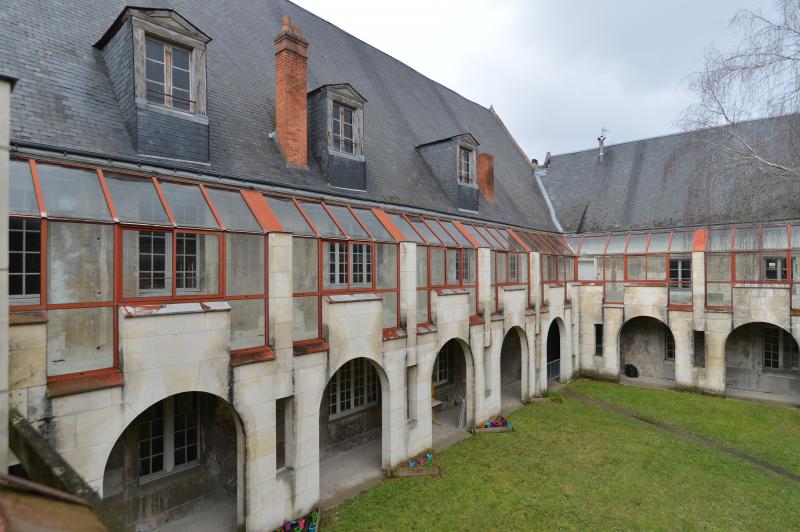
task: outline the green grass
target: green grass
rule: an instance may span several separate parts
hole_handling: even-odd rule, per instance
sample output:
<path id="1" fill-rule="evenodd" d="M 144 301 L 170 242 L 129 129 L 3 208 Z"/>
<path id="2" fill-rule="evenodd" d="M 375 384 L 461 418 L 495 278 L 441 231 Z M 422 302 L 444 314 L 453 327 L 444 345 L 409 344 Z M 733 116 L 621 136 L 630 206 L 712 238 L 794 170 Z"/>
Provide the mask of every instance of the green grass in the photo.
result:
<path id="1" fill-rule="evenodd" d="M 442 478 L 389 479 L 356 498 L 323 515 L 322 526 L 325 530 L 424 530 L 568 528 L 634 529 L 800 529 L 800 483 L 764 470 L 745 461 L 625 417 L 564 397 L 564 404 L 544 403 L 528 405 L 510 416 L 517 432 L 476 435 L 442 453 L 436 458 L 446 471 Z M 617 386 L 620 398 L 630 392 L 656 395 L 660 392 Z M 760 417 L 760 430 L 775 432 L 773 416 Z M 746 414 L 752 405 L 731 401 L 734 416 L 739 408 Z M 580 382 L 575 388 L 589 394 L 589 383 Z M 679 393 L 678 398 L 695 402 L 695 396 Z"/>
<path id="2" fill-rule="evenodd" d="M 596 381 L 580 380 L 569 385 L 570 389 L 596 399 L 634 411 L 657 421 L 673 425 L 710 438 L 756 457 L 800 474 L 800 408 L 784 407 L 720 398 L 685 392 L 643 389 Z"/>

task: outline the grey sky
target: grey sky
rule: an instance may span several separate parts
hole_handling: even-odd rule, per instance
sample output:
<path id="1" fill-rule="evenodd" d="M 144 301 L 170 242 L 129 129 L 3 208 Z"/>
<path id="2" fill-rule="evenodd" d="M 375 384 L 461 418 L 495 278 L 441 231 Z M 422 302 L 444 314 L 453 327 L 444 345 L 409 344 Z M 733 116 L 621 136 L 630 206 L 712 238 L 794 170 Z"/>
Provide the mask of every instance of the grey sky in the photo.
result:
<path id="1" fill-rule="evenodd" d="M 770 0 L 637 0 L 536 1 L 514 0 L 439 2 L 432 0 L 408 0 L 388 3 L 372 0 L 295 0 L 298 4 L 446 86 L 483 105 L 493 105 L 529 156 L 541 159 L 547 151 L 557 154 L 594 147 L 602 126 L 609 130 L 607 144 L 660 135 L 676 131 L 675 121 L 691 99 L 682 82 L 688 74 L 701 68 L 709 45 L 725 50 L 734 47 L 741 37 L 727 25 L 732 16 L 741 8 L 770 10 Z"/>

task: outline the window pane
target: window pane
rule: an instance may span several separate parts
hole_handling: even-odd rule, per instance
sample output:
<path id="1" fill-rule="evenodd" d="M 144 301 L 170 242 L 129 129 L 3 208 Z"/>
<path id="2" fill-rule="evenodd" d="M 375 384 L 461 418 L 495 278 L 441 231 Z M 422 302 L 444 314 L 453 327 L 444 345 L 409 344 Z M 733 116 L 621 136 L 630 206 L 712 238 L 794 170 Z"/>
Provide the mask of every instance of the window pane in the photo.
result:
<path id="1" fill-rule="evenodd" d="M 578 280 L 583 281 L 592 281 L 600 279 L 602 271 L 597 266 L 597 261 L 602 259 L 592 257 L 587 258 L 582 258 L 578 259 Z"/>
<path id="2" fill-rule="evenodd" d="M 712 229 L 709 233 L 708 251 L 727 251 L 731 249 L 731 229 Z"/>
<path id="3" fill-rule="evenodd" d="M 323 242 L 323 288 L 328 289 L 343 289 L 347 287 L 348 280 L 347 265 L 347 246 L 345 242 Z"/>
<path id="4" fill-rule="evenodd" d="M 264 243 L 265 237 L 261 235 L 228 234 L 226 240 L 226 293 L 232 295 L 255 295 L 264 293 Z"/>
<path id="5" fill-rule="evenodd" d="M 581 255 L 601 254 L 604 252 L 604 248 L 607 238 L 606 236 L 596 236 L 592 237 L 586 237 L 584 241 L 580 250 Z"/>
<path id="6" fill-rule="evenodd" d="M 462 275 L 464 284 L 475 284 L 475 271 L 477 267 L 476 262 L 476 250 L 472 249 L 464 249 L 462 252 Z"/>
<path id="7" fill-rule="evenodd" d="M 373 245 L 370 243 L 351 243 L 349 260 L 350 268 L 350 278 L 351 288 L 372 288 L 373 272 L 372 268 L 373 256 Z"/>
<path id="8" fill-rule="evenodd" d="M 105 173 L 104 176 L 118 217 L 121 221 L 128 222 L 168 225 L 171 224 L 158 197 L 155 187 L 150 179 L 142 179 L 109 173 Z"/>
<path id="9" fill-rule="evenodd" d="M 759 280 L 759 254 L 741 253 L 736 253 L 736 280 Z"/>
<path id="10" fill-rule="evenodd" d="M 259 232 L 263 231 L 239 192 L 212 188 L 208 188 L 207 191 L 226 229 Z"/>
<path id="11" fill-rule="evenodd" d="M 39 164 L 37 167 L 46 209 L 47 215 L 106 220 L 111 219 L 96 171 L 62 167 L 53 165 Z"/>
<path id="12" fill-rule="evenodd" d="M 456 240 L 461 246 L 471 248 L 473 247 L 469 241 L 455 226 L 452 222 L 442 220 L 441 222 L 444 227 Z"/>
<path id="13" fill-rule="evenodd" d="M 47 375 L 52 376 L 113 367 L 113 329 L 114 307 L 100 307 L 102 308 L 48 309 L 47 340 Z"/>
<path id="14" fill-rule="evenodd" d="M 293 297 L 293 339 L 296 341 L 300 340 L 313 339 L 318 337 L 318 311 L 317 306 L 318 296 L 308 296 L 304 297 Z"/>
<path id="15" fill-rule="evenodd" d="M 459 250 L 455 249 L 446 249 L 446 259 L 447 263 L 446 270 L 446 283 L 449 285 L 456 285 L 460 283 L 460 264 L 458 263 L 459 259 Z"/>
<path id="16" fill-rule="evenodd" d="M 787 227 L 769 227 L 763 229 L 763 249 L 785 249 L 789 247 L 788 238 L 788 232 Z"/>
<path id="17" fill-rule="evenodd" d="M 409 217 L 410 222 L 421 236 L 429 243 L 435 244 L 439 244 L 441 242 L 428 227 L 428 226 L 424 224 L 421 218 L 413 217 Z"/>
<path id="18" fill-rule="evenodd" d="M 265 338 L 265 299 L 249 299 L 245 300 L 228 300 L 231 309 L 230 314 L 231 350 L 262 346 L 266 345 Z"/>
<path id="19" fill-rule="evenodd" d="M 428 286 L 428 248 L 425 246 L 420 246 L 418 245 L 416 249 L 417 277 L 417 287 L 424 287 Z"/>
<path id="20" fill-rule="evenodd" d="M 613 235 L 608 243 L 607 252 L 609 254 L 623 253 L 624 252 L 627 239 L 627 234 L 623 235 Z"/>
<path id="21" fill-rule="evenodd" d="M 666 260 L 664 255 L 655 255 L 653 256 L 648 256 L 646 260 L 647 264 L 647 280 L 666 280 Z"/>
<path id="22" fill-rule="evenodd" d="M 293 292 L 316 292 L 318 289 L 318 241 L 315 239 L 294 237 L 293 242 Z"/>
<path id="23" fill-rule="evenodd" d="M 300 205 L 316 228 L 320 235 L 332 237 L 343 237 L 343 235 L 331 218 L 319 203 L 301 202 Z"/>
<path id="24" fill-rule="evenodd" d="M 676 232 L 672 233 L 672 238 L 670 246 L 670 252 L 688 252 L 692 251 L 693 236 L 693 232 L 687 232 Z"/>
<path id="25" fill-rule="evenodd" d="M 164 296 L 172 295 L 172 232 L 136 231 L 124 230 L 123 235 L 123 297 L 142 297 L 159 295 Z"/>
<path id="26" fill-rule="evenodd" d="M 113 300 L 113 263 L 114 247 L 113 226 L 105 224 L 73 223 L 67 222 L 51 222 L 48 226 L 48 301 L 55 304 L 106 301 Z"/>
<path id="27" fill-rule="evenodd" d="M 164 62 L 164 45 L 160 42 L 150 38 L 146 38 L 146 58 L 149 59 L 155 60 L 160 62 Z"/>
<path id="28" fill-rule="evenodd" d="M 605 258 L 605 268 L 604 277 L 606 281 L 621 281 L 624 279 L 623 274 L 623 256 L 609 256 Z"/>
<path id="29" fill-rule="evenodd" d="M 390 219 L 404 236 L 406 240 L 419 243 L 424 243 L 422 239 L 419 236 L 403 218 L 397 214 L 389 213 L 388 215 Z"/>
<path id="30" fill-rule="evenodd" d="M 629 256 L 627 259 L 627 264 L 628 270 L 627 275 L 628 279 L 635 280 L 645 280 L 645 256 Z"/>
<path id="31" fill-rule="evenodd" d="M 12 305 L 28 305 L 40 303 L 41 281 L 41 223 L 39 219 L 32 219 L 10 218 L 9 223 L 9 293 Z"/>
<path id="32" fill-rule="evenodd" d="M 175 272 L 176 294 L 183 295 L 217 294 L 219 290 L 219 237 L 215 235 L 186 233 L 176 233 L 175 253 L 176 267 Z"/>
<path id="33" fill-rule="evenodd" d="M 655 253 L 666 252 L 669 241 L 670 233 L 653 233 L 648 247 L 648 253 Z"/>
<path id="34" fill-rule="evenodd" d="M 794 225 L 791 228 L 791 236 L 792 248 L 796 249 L 800 248 L 800 226 Z"/>
<path id="35" fill-rule="evenodd" d="M 429 290 L 417 290 L 417 324 L 421 324 L 429 322 L 428 305 L 428 298 Z"/>
<path id="36" fill-rule="evenodd" d="M 756 228 L 736 228 L 734 235 L 734 250 L 753 250 L 757 249 L 757 240 L 758 232 Z"/>
<path id="37" fill-rule="evenodd" d="M 369 239 L 369 235 L 364 230 L 347 208 L 339 205 L 328 205 L 329 209 L 338 222 L 343 228 L 350 238 L 357 239 Z"/>
<path id="38" fill-rule="evenodd" d="M 707 256 L 707 267 L 706 276 L 709 281 L 730 281 L 731 270 L 730 255 L 726 254 L 712 254 Z"/>
<path id="39" fill-rule="evenodd" d="M 437 237 L 439 241 L 443 242 L 443 243 L 455 246 L 457 244 L 454 239 L 449 236 L 435 220 L 428 219 L 427 221 L 430 228 Z"/>
<path id="40" fill-rule="evenodd" d="M 394 240 L 386 229 L 378 220 L 372 212 L 366 209 L 353 209 L 356 215 L 366 227 L 376 240 L 387 240 L 392 241 Z"/>
<path id="41" fill-rule="evenodd" d="M 397 288 L 397 244 L 377 244 L 377 256 L 376 260 L 377 276 L 377 288 Z"/>
<path id="42" fill-rule="evenodd" d="M 164 84 L 164 65 L 165 64 L 150 60 L 149 59 L 146 63 L 146 80 L 154 82 L 158 84 Z"/>
<path id="43" fill-rule="evenodd" d="M 189 70 L 190 64 L 190 52 L 185 49 L 172 46 L 172 60 L 173 66 L 185 70 Z"/>
<path id="44" fill-rule="evenodd" d="M 496 281 L 499 283 L 505 283 L 507 279 L 507 253 L 497 253 L 496 258 Z"/>
<path id="45" fill-rule="evenodd" d="M 314 236 L 315 234 L 296 207 L 292 201 L 268 196 L 264 196 L 267 202 L 282 225 L 285 230 L 297 235 L 307 235 Z"/>
<path id="46" fill-rule="evenodd" d="M 441 248 L 429 248 L 431 268 L 430 266 L 431 285 L 443 285 L 445 281 L 445 250 Z"/>
<path id="47" fill-rule="evenodd" d="M 160 187 L 177 224 L 183 226 L 210 228 L 215 229 L 219 227 L 199 187 L 195 185 L 185 185 L 161 182 Z"/>
<path id="48" fill-rule="evenodd" d="M 189 79 L 189 71 L 177 68 L 173 68 L 172 73 L 173 93 L 179 89 L 180 89 L 180 96 L 188 99 L 190 82 Z"/>
<path id="49" fill-rule="evenodd" d="M 39 210 L 36 198 L 30 167 L 28 161 L 12 160 L 9 163 L 10 178 L 9 185 L 9 210 L 12 213 L 27 214 L 39 214 Z"/>
<path id="50" fill-rule="evenodd" d="M 383 301 L 383 328 L 390 328 L 398 326 L 397 305 L 397 292 L 382 292 L 380 295 Z"/>

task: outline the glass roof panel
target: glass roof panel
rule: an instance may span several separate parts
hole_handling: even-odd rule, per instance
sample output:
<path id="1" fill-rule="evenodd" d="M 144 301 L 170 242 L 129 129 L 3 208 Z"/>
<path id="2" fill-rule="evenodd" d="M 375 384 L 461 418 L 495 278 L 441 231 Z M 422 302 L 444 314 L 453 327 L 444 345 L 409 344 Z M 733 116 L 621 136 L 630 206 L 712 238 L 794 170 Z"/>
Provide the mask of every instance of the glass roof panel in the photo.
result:
<path id="1" fill-rule="evenodd" d="M 404 218 L 397 214 L 389 213 L 388 215 L 391 220 L 408 241 L 411 241 L 419 243 L 425 243 L 406 221 Z"/>
<path id="2" fill-rule="evenodd" d="M 37 164 L 38 173 L 45 205 L 44 210 L 51 216 L 61 216 L 102 220 L 112 220 L 100 183 L 96 170 L 77 169 L 45 164 Z"/>
<path id="3" fill-rule="evenodd" d="M 493 236 L 496 239 L 500 245 L 500 249 L 505 250 L 510 250 L 512 249 L 510 245 L 507 240 L 503 237 L 499 233 L 495 228 L 486 226 L 486 229 L 492 237 Z"/>
<path id="4" fill-rule="evenodd" d="M 263 232 L 263 230 L 255 218 L 253 214 L 238 191 L 227 190 L 212 188 L 208 188 L 207 191 L 226 229 L 257 232 Z"/>
<path id="5" fill-rule="evenodd" d="M 782 227 L 765 227 L 763 230 L 763 240 L 762 247 L 765 249 L 787 249 L 789 246 L 789 238 L 787 225 Z"/>
<path id="6" fill-rule="evenodd" d="M 628 234 L 622 234 L 620 235 L 612 235 L 607 248 L 607 254 L 615 254 L 624 252 Z"/>
<path id="7" fill-rule="evenodd" d="M 636 233 L 631 235 L 630 239 L 627 246 L 627 253 L 644 253 L 647 248 L 647 241 L 650 233 Z"/>
<path id="8" fill-rule="evenodd" d="M 586 236 L 580 250 L 580 255 L 594 255 L 603 254 L 606 243 L 608 239 L 607 235 L 601 236 Z"/>
<path id="9" fill-rule="evenodd" d="M 489 243 L 485 237 L 473 226 L 470 224 L 462 224 L 470 234 L 474 238 L 479 242 L 480 247 L 494 248 L 495 246 Z"/>
<path id="10" fill-rule="evenodd" d="M 692 251 L 693 237 L 693 231 L 681 231 L 679 232 L 673 232 L 670 247 L 670 252 L 688 252 Z"/>
<path id="11" fill-rule="evenodd" d="M 662 253 L 667 251 L 669 243 L 670 234 L 665 232 L 655 233 L 652 234 L 648 248 L 648 253 Z"/>
<path id="12" fill-rule="evenodd" d="M 265 196 L 266 201 L 285 230 L 297 235 L 305 235 L 316 236 L 314 232 L 308 224 L 300 212 L 291 200 L 269 196 Z"/>
<path id="13" fill-rule="evenodd" d="M 407 218 L 420 235 L 430 244 L 438 245 L 442 242 L 439 240 L 422 220 L 421 218 L 417 217 L 413 217 L 409 216 Z"/>
<path id="14" fill-rule="evenodd" d="M 344 236 L 320 203 L 306 202 L 300 202 L 301 207 L 309 218 L 321 236 L 340 238 Z"/>
<path id="15" fill-rule="evenodd" d="M 9 185 L 9 212 L 20 214 L 32 214 L 39 215 L 40 213 L 36 196 L 29 164 L 27 161 L 15 160 L 9 161 L 10 178 Z"/>
<path id="16" fill-rule="evenodd" d="M 463 234 L 452 222 L 444 220 L 439 220 L 444 227 L 457 241 L 462 247 L 472 248 L 473 246 L 467 238 Z"/>
<path id="17" fill-rule="evenodd" d="M 370 240 L 370 237 L 364 229 L 346 207 L 339 205 L 327 205 L 328 208 L 333 215 L 351 239 L 363 239 Z"/>
<path id="18" fill-rule="evenodd" d="M 509 243 L 512 249 L 520 252 L 524 252 L 525 250 L 513 236 L 505 229 L 499 229 L 499 231 L 502 235 Z"/>
<path id="19" fill-rule="evenodd" d="M 125 222 L 170 225 L 170 221 L 159 198 L 152 180 L 114 174 L 105 171 L 104 176 L 119 220 Z"/>
<path id="20" fill-rule="evenodd" d="M 490 234 L 485 226 L 480 226 L 476 225 L 475 228 L 479 231 L 481 235 L 483 235 L 485 240 L 490 243 L 490 247 L 496 250 L 500 250 L 504 249 L 494 236 Z"/>
<path id="21" fill-rule="evenodd" d="M 574 254 L 577 254 L 580 245 L 581 237 L 577 236 L 572 236 L 567 239 L 567 243 L 571 250 Z"/>
<path id="22" fill-rule="evenodd" d="M 427 219 L 426 221 L 429 227 L 443 244 L 452 246 L 456 246 L 458 245 L 454 239 L 447 234 L 437 222 L 436 220 L 431 219 Z"/>
<path id="23" fill-rule="evenodd" d="M 184 226 L 219 229 L 219 227 L 198 185 L 187 185 L 161 182 L 160 187 L 177 225 Z"/>
<path id="24" fill-rule="evenodd" d="M 377 218 L 372 211 L 365 209 L 354 208 L 353 211 L 374 237 L 378 240 L 394 241 L 394 240 L 388 231 Z"/>
<path id="25" fill-rule="evenodd" d="M 729 251 L 731 248 L 731 228 L 725 229 L 711 229 L 709 233 L 708 250 L 711 251 Z"/>

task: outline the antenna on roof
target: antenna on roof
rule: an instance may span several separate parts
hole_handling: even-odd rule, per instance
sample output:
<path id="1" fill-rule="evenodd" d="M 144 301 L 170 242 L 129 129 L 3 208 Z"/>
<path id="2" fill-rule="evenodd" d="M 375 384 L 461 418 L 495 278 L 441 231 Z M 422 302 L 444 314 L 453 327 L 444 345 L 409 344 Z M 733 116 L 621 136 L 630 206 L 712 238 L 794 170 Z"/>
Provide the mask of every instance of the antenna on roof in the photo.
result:
<path id="1" fill-rule="evenodd" d="M 599 146 L 599 152 L 598 154 L 601 161 L 604 155 L 604 143 L 606 138 L 605 133 L 610 132 L 610 130 L 608 130 L 603 126 L 601 129 L 601 135 L 597 138 Z"/>

